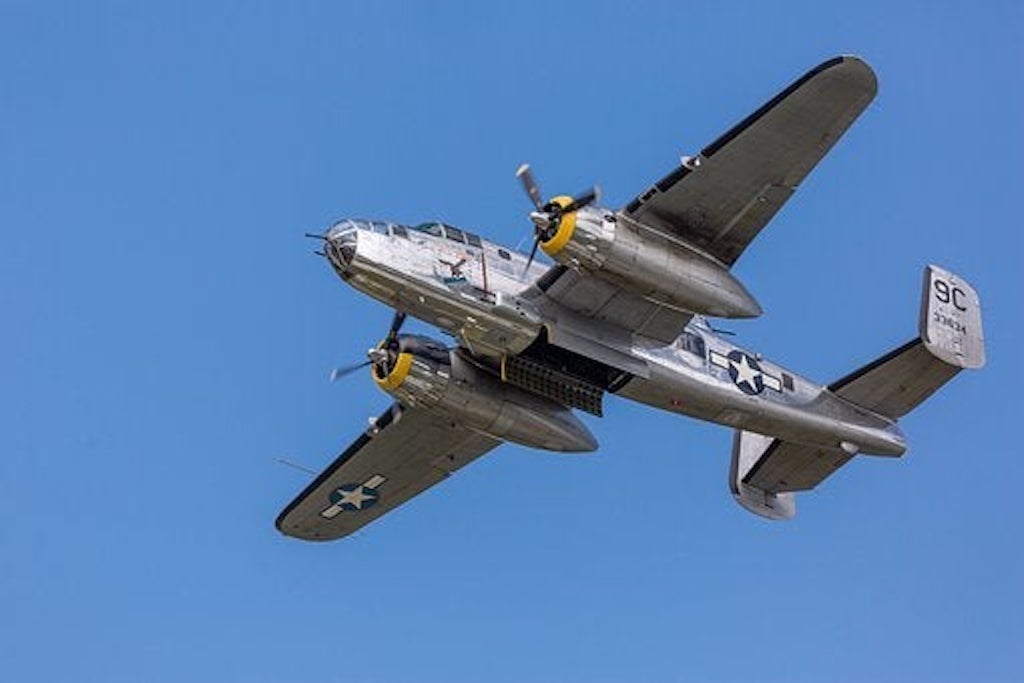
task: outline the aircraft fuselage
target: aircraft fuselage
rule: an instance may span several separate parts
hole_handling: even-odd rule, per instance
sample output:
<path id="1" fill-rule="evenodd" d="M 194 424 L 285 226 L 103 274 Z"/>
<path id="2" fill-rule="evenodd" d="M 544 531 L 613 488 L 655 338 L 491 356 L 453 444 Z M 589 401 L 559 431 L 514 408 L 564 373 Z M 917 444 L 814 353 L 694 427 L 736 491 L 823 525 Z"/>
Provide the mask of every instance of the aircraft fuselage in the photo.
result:
<path id="1" fill-rule="evenodd" d="M 371 297 L 446 331 L 477 357 L 493 359 L 497 368 L 503 355 L 520 353 L 536 340 L 545 328 L 557 323 L 531 306 L 527 291 L 550 266 L 528 261 L 526 255 L 458 229 L 435 222 L 413 228 L 384 222 L 340 221 L 326 232 L 325 252 L 333 268 L 344 281 Z M 825 388 L 717 335 L 696 316 L 670 345 L 634 334 L 627 348 L 616 348 L 640 369 L 610 390 L 617 395 L 660 409 L 797 443 L 895 457 L 905 451 L 905 440 L 893 421 L 840 399 Z"/>

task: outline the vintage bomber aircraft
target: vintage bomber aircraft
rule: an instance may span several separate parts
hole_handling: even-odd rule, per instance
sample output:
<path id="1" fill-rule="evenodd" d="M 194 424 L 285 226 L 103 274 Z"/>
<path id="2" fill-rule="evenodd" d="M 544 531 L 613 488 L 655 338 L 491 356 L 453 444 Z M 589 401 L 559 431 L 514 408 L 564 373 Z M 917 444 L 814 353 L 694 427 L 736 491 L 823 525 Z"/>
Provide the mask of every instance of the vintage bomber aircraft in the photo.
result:
<path id="1" fill-rule="evenodd" d="M 876 94 L 876 79 L 870 67 L 855 57 L 837 57 L 818 66 L 619 210 L 599 208 L 594 190 L 576 198 L 557 196 L 545 204 L 527 166 L 517 172 L 534 205 L 534 248 L 528 257 L 449 225 L 428 222 L 415 227 L 376 221 L 341 220 L 322 234 L 326 259 L 345 282 L 397 310 L 388 335 L 368 353 L 373 380 L 397 400 L 280 514 L 276 527 L 285 534 L 307 540 L 329 540 L 348 535 L 506 441 L 555 452 L 594 451 L 598 443 L 572 409 L 600 415 L 605 392 L 663 409 L 735 428 L 729 484 L 734 497 L 745 508 L 771 520 L 795 515 L 795 492 L 814 488 L 857 454 L 900 456 L 907 446 L 895 422 L 964 368 L 982 367 L 984 355 L 979 298 L 967 282 L 935 265 L 926 269 L 918 337 L 862 368 L 824 387 L 717 336 L 703 317 L 757 317 L 762 308 L 729 268 Z M 423 336 L 398 334 L 407 313 L 437 326 L 458 341 L 454 347 Z M 538 246 L 557 262 L 549 268 L 533 260 Z"/>

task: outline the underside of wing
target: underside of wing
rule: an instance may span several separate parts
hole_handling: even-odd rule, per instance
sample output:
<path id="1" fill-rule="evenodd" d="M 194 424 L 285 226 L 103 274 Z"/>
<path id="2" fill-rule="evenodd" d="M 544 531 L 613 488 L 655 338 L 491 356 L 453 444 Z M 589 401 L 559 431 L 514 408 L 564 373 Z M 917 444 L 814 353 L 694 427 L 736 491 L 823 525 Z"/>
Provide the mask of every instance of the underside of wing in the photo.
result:
<path id="1" fill-rule="evenodd" d="M 293 501 L 279 515 L 275 525 L 284 534 L 306 540 L 325 541 L 347 536 L 445 478 L 451 473 L 497 446 L 500 441 L 478 434 L 422 409 L 411 409 L 395 404 L 376 420 L 373 426 L 353 443 Z"/>
<path id="2" fill-rule="evenodd" d="M 622 212 L 626 218 L 656 230 L 667 232 L 709 253 L 724 264 L 732 265 L 808 174 L 872 100 L 878 88 L 871 68 L 857 57 L 836 57 L 814 68 L 729 131 L 630 202 Z"/>

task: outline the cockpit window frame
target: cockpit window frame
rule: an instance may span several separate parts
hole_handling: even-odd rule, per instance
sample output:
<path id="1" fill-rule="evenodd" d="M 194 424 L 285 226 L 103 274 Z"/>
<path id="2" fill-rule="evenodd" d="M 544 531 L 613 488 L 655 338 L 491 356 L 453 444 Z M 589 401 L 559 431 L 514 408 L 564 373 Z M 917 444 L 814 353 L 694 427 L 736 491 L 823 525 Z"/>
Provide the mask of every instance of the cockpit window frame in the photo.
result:
<path id="1" fill-rule="evenodd" d="M 454 242 L 467 245 L 479 249 L 484 249 L 484 242 L 478 235 L 460 228 L 438 221 L 426 221 L 413 226 L 401 226 L 402 229 L 447 239 Z"/>
<path id="2" fill-rule="evenodd" d="M 445 237 L 449 240 L 464 244 L 465 242 L 465 234 L 461 229 L 445 224 L 444 227 Z"/>
<path id="3" fill-rule="evenodd" d="M 440 222 L 424 222 L 413 227 L 414 230 L 429 235 L 437 237 L 444 237 L 443 230 L 443 226 Z"/>

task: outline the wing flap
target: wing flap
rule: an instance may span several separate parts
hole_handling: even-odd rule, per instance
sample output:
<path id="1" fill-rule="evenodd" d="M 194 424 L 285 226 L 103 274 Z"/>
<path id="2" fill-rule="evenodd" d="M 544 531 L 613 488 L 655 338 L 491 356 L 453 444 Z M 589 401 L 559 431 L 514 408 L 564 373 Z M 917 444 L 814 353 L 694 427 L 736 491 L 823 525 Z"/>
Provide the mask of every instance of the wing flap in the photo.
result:
<path id="1" fill-rule="evenodd" d="M 420 409 L 411 409 L 395 404 L 377 419 L 373 427 L 358 438 L 278 515 L 276 526 L 284 534 L 306 540 L 324 541 L 340 538 L 350 534 L 446 478 L 450 474 L 497 446 L 501 442 L 474 432 Z"/>
<path id="2" fill-rule="evenodd" d="M 691 318 L 691 314 L 623 290 L 616 285 L 599 278 L 585 276 L 574 270 L 562 265 L 557 265 L 541 278 L 531 296 L 543 310 L 547 300 L 584 318 L 622 333 L 638 334 L 667 344 L 677 338 Z M 624 337 L 606 340 L 614 347 L 622 343 L 628 343 L 628 334 Z"/>
<path id="3" fill-rule="evenodd" d="M 699 247 L 730 266 L 793 193 L 797 186 L 864 110 L 878 89 L 873 71 L 860 59 L 843 55 L 817 66 L 705 148 L 696 159 L 688 160 L 629 203 L 622 213 L 630 220 L 673 235 Z"/>

